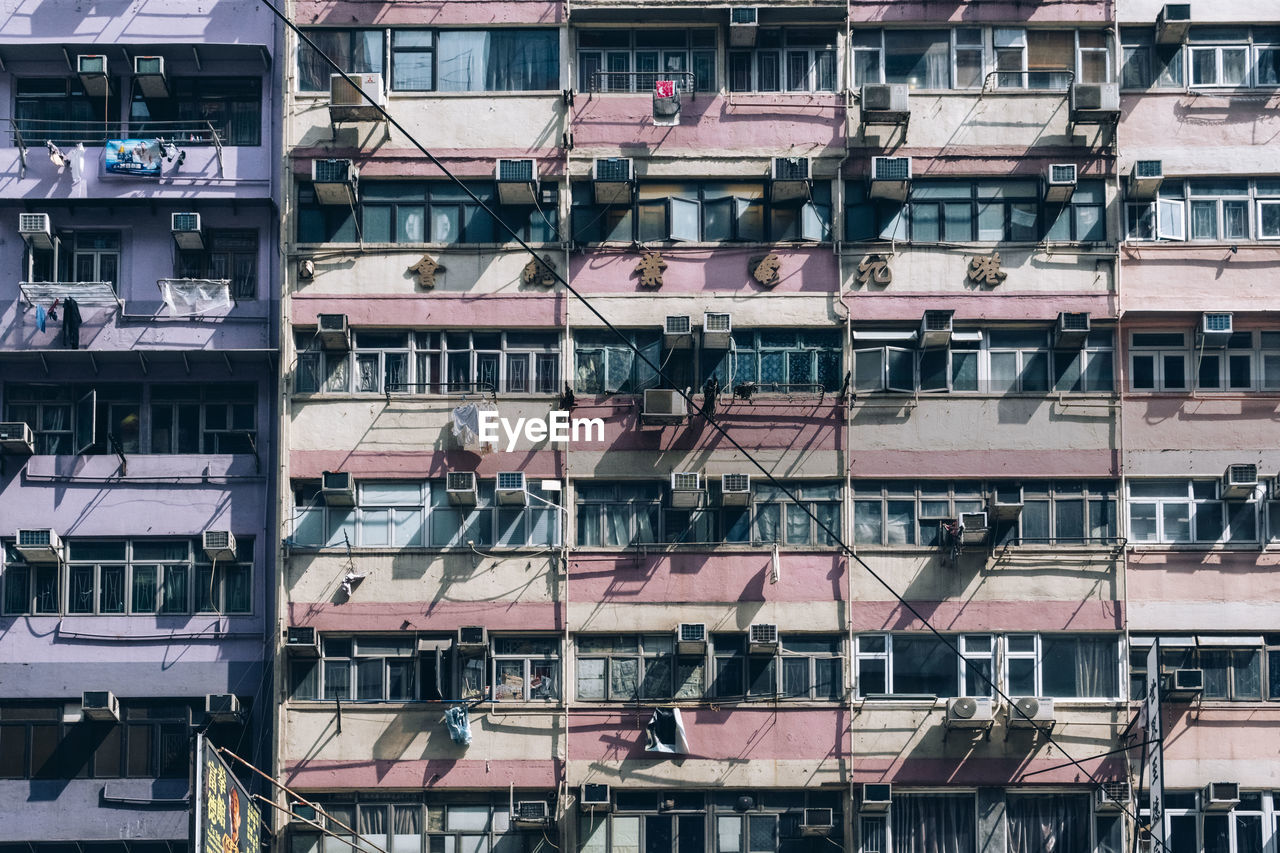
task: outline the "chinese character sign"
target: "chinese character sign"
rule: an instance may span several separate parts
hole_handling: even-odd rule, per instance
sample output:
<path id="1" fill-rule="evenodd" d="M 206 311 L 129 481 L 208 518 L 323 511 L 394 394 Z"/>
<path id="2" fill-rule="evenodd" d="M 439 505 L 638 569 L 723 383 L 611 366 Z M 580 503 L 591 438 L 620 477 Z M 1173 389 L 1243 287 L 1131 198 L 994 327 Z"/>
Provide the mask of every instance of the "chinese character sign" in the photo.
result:
<path id="1" fill-rule="evenodd" d="M 253 804 L 249 792 L 232 773 L 213 747 L 202 736 L 197 740 L 195 777 L 192 853 L 259 853 L 262 824 L 260 811 Z"/>
<path id="2" fill-rule="evenodd" d="M 108 140 L 105 147 L 104 168 L 106 173 L 128 175 L 138 177 L 159 178 L 161 174 L 162 152 L 158 140 L 123 139 L 125 140 Z"/>
<path id="3" fill-rule="evenodd" d="M 1146 695 L 1143 711 L 1145 722 L 1146 759 L 1145 774 L 1147 778 L 1150 803 L 1150 822 L 1153 850 L 1159 851 L 1165 848 L 1163 784 L 1163 753 L 1160 690 L 1160 654 L 1158 638 L 1153 643 L 1147 655 Z"/>

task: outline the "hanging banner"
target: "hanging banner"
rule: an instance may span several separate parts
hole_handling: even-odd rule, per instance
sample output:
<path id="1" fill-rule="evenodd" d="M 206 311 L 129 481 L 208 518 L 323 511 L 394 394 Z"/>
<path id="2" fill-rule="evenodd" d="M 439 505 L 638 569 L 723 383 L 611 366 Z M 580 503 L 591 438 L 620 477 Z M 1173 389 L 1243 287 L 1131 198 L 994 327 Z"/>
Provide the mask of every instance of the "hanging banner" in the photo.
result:
<path id="1" fill-rule="evenodd" d="M 1147 779 L 1150 805 L 1150 832 L 1152 839 L 1151 851 L 1165 851 L 1164 806 L 1163 788 L 1164 780 L 1161 704 L 1160 665 L 1160 648 L 1158 638 L 1153 641 L 1147 656 L 1146 695 L 1143 707 L 1143 714 L 1145 719 L 1146 763 L 1144 774 Z"/>
<path id="2" fill-rule="evenodd" d="M 203 734 L 196 739 L 195 772 L 194 776 L 192 834 L 190 849 L 192 853 L 259 853 L 262 827 L 261 813 L 253 803 L 249 792 L 231 771 Z"/>
<path id="3" fill-rule="evenodd" d="M 124 139 L 122 140 L 108 140 L 105 147 L 104 168 L 106 173 L 127 175 L 136 177 L 159 178 L 161 174 L 162 152 L 158 140 Z"/>

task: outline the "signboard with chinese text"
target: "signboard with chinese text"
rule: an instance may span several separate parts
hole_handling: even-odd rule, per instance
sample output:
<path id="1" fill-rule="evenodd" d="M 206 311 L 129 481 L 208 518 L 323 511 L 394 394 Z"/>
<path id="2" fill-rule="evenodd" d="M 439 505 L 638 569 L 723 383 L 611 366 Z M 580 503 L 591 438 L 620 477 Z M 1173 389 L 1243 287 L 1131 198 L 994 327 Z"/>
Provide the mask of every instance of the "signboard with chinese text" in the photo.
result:
<path id="1" fill-rule="evenodd" d="M 1160 665 L 1160 650 L 1158 638 L 1152 644 L 1147 656 L 1146 693 L 1143 708 L 1146 748 L 1146 763 L 1144 769 L 1150 803 L 1151 851 L 1165 851 L 1164 808 L 1163 786 L 1164 780 L 1161 704 Z"/>
<path id="2" fill-rule="evenodd" d="M 192 805 L 193 809 L 191 853 L 259 853 L 262 830 L 261 812 L 253 803 L 249 791 L 235 776 L 205 737 L 201 735 L 197 737 Z"/>
<path id="3" fill-rule="evenodd" d="M 105 173 L 127 175 L 137 177 L 157 178 L 161 177 L 162 150 L 158 140 L 123 139 L 121 140 L 108 140 L 105 146 L 104 167 Z"/>

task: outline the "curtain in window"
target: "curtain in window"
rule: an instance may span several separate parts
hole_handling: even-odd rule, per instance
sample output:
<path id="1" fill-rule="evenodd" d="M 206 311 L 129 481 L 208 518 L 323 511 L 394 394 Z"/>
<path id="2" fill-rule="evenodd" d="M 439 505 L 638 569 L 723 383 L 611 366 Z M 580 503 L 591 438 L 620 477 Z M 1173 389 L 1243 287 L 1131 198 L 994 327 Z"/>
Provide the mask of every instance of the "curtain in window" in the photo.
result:
<path id="1" fill-rule="evenodd" d="M 1090 853 L 1089 805 L 1087 797 L 1081 796 L 1010 795 L 1005 799 L 1008 828 L 1009 853 Z"/>
<path id="2" fill-rule="evenodd" d="M 975 799 L 968 795 L 912 794 L 894 797 L 892 813 L 894 853 L 975 853 Z"/>
<path id="3" fill-rule="evenodd" d="M 506 30 L 476 31 L 444 30 L 439 33 L 439 90 L 444 91 L 515 91 L 558 89 L 558 33 L 554 30 Z"/>
<path id="4" fill-rule="evenodd" d="M 631 513 L 631 506 L 624 504 L 609 504 L 603 506 L 605 527 L 603 545 L 626 545 L 630 541 L 628 520 Z"/>
<path id="5" fill-rule="evenodd" d="M 635 359 L 635 354 L 631 349 L 618 347 L 606 347 L 606 366 L 604 387 L 605 393 L 613 393 L 620 390 L 629 383 L 632 369 Z"/>

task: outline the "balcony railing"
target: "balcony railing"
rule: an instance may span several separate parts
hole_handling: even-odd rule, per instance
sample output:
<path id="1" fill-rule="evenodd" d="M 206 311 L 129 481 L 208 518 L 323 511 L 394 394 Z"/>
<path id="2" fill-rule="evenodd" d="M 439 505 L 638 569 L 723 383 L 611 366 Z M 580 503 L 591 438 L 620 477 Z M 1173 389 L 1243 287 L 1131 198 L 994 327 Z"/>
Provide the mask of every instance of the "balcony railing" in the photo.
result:
<path id="1" fill-rule="evenodd" d="M 75 299 L 78 306 L 92 308 L 112 307 L 123 308 L 122 303 L 112 282 L 21 282 L 19 286 L 22 299 L 29 306 L 43 306 L 47 308 L 56 300 Z"/>
<path id="2" fill-rule="evenodd" d="M 6 118 L 9 125 L 12 145 L 18 148 L 23 177 L 28 164 L 29 150 L 33 147 L 39 148 L 50 142 L 59 147 L 81 144 L 92 147 L 102 147 L 110 140 L 131 139 L 153 139 L 165 146 L 172 145 L 179 149 L 209 145 L 215 148 L 219 164 L 222 165 L 223 141 L 228 135 L 228 128 L 204 120 L 186 121 L 105 122 Z"/>
<path id="3" fill-rule="evenodd" d="M 696 90 L 695 73 L 685 71 L 647 71 L 641 72 L 625 71 L 595 71 L 590 76 L 591 93 L 652 93 L 658 80 L 674 80 L 679 92 L 692 95 Z"/>

